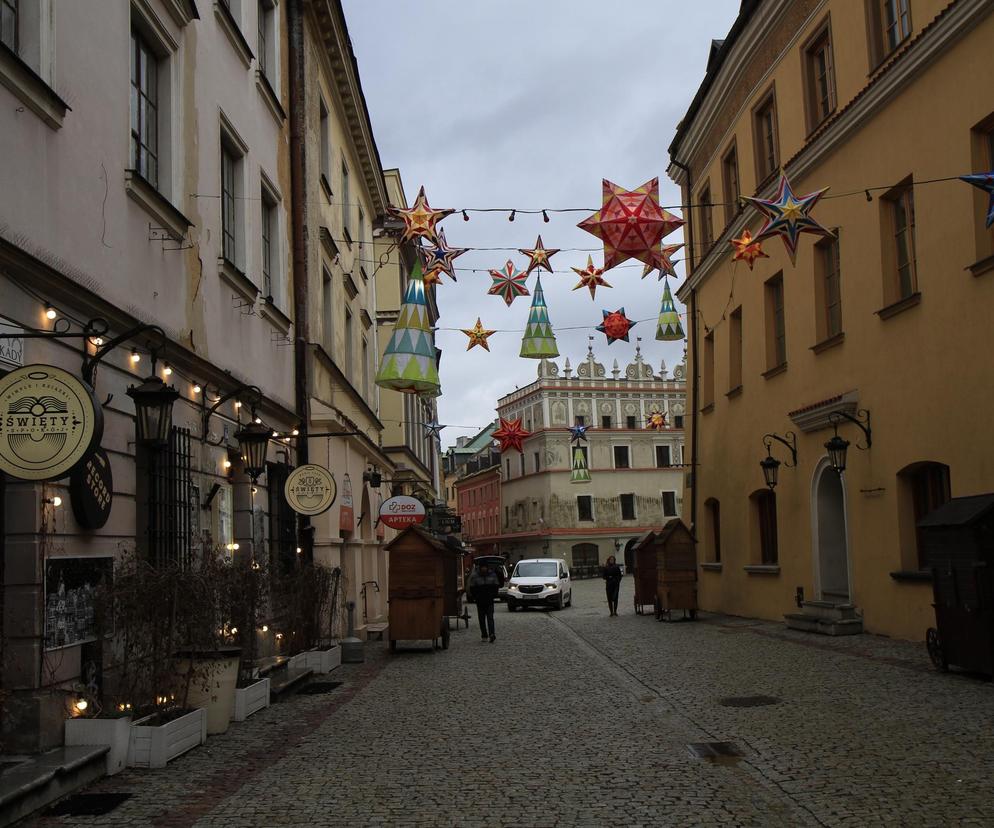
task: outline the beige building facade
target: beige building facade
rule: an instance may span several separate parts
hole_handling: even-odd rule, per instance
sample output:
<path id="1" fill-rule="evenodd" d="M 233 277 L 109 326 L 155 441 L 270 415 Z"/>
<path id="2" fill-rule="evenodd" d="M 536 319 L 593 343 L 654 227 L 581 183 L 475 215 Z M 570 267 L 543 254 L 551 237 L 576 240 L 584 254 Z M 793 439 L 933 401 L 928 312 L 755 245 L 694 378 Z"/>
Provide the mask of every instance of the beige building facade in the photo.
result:
<path id="1" fill-rule="evenodd" d="M 984 228 L 985 197 L 954 176 L 994 169 L 994 104 L 989 93 L 994 77 L 994 6 L 980 0 L 768 0 L 745 3 L 726 40 L 714 43 L 705 78 L 670 147 L 670 176 L 681 185 L 687 212 L 691 270 L 678 295 L 690 309 L 691 433 L 687 448 L 695 470 L 685 497 L 703 560 L 699 593 L 702 609 L 775 619 L 824 613 L 872 632 L 919 640 L 934 622 L 930 577 L 918 545 L 916 521 L 950 497 L 994 490 L 992 438 L 977 416 L 994 402 L 990 351 L 992 342 L 987 310 L 994 299 L 994 233 Z M 798 196 L 831 187 L 811 213 L 834 236 L 801 236 L 795 267 L 778 238 L 769 239 L 754 269 L 732 261 L 729 240 L 761 229 L 761 214 L 737 201 L 740 196 L 772 197 L 782 170 Z M 764 435 L 789 438 L 796 433 L 796 467 L 786 446 L 773 439 L 771 455 L 783 462 L 774 490 L 763 484 Z M 825 444 L 835 431 L 850 444 L 842 474 L 829 463 Z M 845 414 L 869 426 L 871 441 Z"/>

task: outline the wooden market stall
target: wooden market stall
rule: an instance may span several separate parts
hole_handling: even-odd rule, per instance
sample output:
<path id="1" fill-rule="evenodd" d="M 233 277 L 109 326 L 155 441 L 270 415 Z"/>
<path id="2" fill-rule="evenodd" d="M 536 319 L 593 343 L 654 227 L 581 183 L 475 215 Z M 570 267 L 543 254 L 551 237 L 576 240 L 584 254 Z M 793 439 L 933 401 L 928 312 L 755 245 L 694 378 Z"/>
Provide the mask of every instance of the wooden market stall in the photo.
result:
<path id="1" fill-rule="evenodd" d="M 648 546 L 656 552 L 656 571 L 657 575 L 655 609 L 656 621 L 671 620 L 673 611 L 682 610 L 685 618 L 695 619 L 698 607 L 697 598 L 697 563 L 695 539 L 685 524 L 678 518 L 673 518 L 652 538 Z"/>
<path id="2" fill-rule="evenodd" d="M 657 588 L 657 552 L 653 543 L 657 536 L 656 532 L 650 530 L 638 539 L 632 550 L 633 554 L 632 563 L 634 587 L 634 606 L 636 614 L 644 614 L 644 607 L 649 606 L 655 607 Z"/>

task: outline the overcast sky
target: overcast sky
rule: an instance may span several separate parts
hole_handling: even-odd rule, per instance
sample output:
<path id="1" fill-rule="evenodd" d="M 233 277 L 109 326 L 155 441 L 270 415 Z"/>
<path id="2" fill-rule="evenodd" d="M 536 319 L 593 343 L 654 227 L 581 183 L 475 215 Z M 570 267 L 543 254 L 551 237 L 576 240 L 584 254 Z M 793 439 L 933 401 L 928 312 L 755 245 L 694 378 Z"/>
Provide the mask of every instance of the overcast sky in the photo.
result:
<path id="1" fill-rule="evenodd" d="M 679 189 L 666 178 L 667 147 L 704 74 L 711 38 L 724 38 L 736 15 L 740 0 L 617 0 L 609 3 L 587 0 L 343 0 L 379 152 L 385 167 L 399 167 L 409 202 L 423 184 L 432 207 L 599 208 L 602 177 L 630 190 L 657 176 L 663 205 L 679 204 Z M 604 263 L 600 240 L 576 227 L 587 213 L 551 214 L 548 225 L 537 215 L 471 214 L 468 224 L 457 213 L 442 222 L 450 246 L 531 248 L 540 233 L 547 248 L 564 248 L 551 261 L 558 273 L 543 275 L 542 284 L 561 356 L 575 365 L 586 355 L 589 334 L 594 336 L 594 353 L 610 372 L 615 358 L 622 370 L 634 358 L 637 335 L 642 337 L 642 353 L 657 371 L 663 358 L 670 372 L 682 357 L 683 345 L 653 339 L 663 286 L 654 275 L 641 280 L 642 265 L 632 260 L 604 274 L 612 288 L 598 288 L 595 302 L 586 289 L 571 291 L 579 278 L 568 268 L 585 266 L 588 252 L 566 248 L 590 248 L 596 266 Z M 443 349 L 439 422 L 451 426 L 442 432 L 444 447 L 494 419 L 497 398 L 535 380 L 539 361 L 517 357 L 532 297 L 518 297 L 508 309 L 501 298 L 486 294 L 492 282 L 486 270 L 502 267 L 509 257 L 522 270 L 528 259 L 515 252 L 474 250 L 457 259 L 459 270 L 457 284 L 446 280 L 437 291 L 441 328 L 471 328 L 479 315 L 487 328 L 509 330 L 492 336 L 490 354 L 478 347 L 466 352 L 467 337 L 457 330 L 439 330 L 435 343 Z M 629 319 L 643 320 L 632 329 L 631 342 L 607 343 L 604 334 L 593 330 L 603 313 L 623 306 Z M 683 241 L 679 231 L 666 238 L 667 244 Z"/>

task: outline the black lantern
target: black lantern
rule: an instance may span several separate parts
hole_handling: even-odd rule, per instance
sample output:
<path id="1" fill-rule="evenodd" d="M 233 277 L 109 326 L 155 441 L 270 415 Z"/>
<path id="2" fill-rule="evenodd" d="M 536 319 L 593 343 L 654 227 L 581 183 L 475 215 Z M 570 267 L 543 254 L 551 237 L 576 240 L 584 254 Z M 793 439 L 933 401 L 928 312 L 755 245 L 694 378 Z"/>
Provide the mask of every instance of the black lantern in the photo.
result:
<path id="1" fill-rule="evenodd" d="M 134 400 L 136 413 L 136 438 L 138 443 L 150 447 L 161 447 L 168 444 L 172 423 L 172 410 L 174 402 L 179 396 L 179 392 L 171 386 L 166 386 L 162 379 L 156 376 L 151 376 L 146 378 L 140 386 L 130 386 L 126 393 Z"/>
<path id="2" fill-rule="evenodd" d="M 772 492 L 775 488 L 778 481 L 778 470 L 781 464 L 780 461 L 768 454 L 767 458 L 764 458 L 760 463 L 762 469 L 765 482 Z"/>
<path id="3" fill-rule="evenodd" d="M 265 469 L 268 444 L 272 430 L 263 424 L 252 421 L 246 425 L 234 435 L 238 441 L 244 463 L 245 470 L 251 478 L 255 482 Z"/>
<path id="4" fill-rule="evenodd" d="M 835 471 L 839 473 L 843 472 L 846 467 L 847 450 L 851 442 L 840 437 L 836 432 L 834 436 L 824 444 L 829 456 L 830 462 Z"/>

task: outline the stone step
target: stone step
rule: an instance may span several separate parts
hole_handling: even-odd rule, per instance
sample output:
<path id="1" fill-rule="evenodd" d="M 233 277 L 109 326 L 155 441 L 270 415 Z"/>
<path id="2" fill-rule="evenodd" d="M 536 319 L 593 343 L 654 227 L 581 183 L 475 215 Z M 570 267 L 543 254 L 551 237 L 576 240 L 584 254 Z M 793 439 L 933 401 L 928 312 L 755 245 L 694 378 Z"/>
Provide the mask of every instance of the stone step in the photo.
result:
<path id="1" fill-rule="evenodd" d="M 803 614 L 830 620 L 857 620 L 856 607 L 851 603 L 843 603 L 828 601 L 805 600 L 802 605 Z"/>
<path id="2" fill-rule="evenodd" d="M 106 767 L 105 755 L 110 749 L 107 745 L 99 746 L 71 746 L 57 748 L 35 756 L 24 757 L 22 761 L 6 761 L 8 757 L 4 757 L 4 768 L 0 778 L 0 826 L 6 826 L 42 808 L 105 775 Z M 22 757 L 10 757 L 16 760 Z"/>
<path id="3" fill-rule="evenodd" d="M 835 619 L 820 617 L 806 613 L 791 613 L 784 616 L 787 627 L 795 630 L 833 636 L 852 635 L 861 634 L 863 630 L 862 620 L 858 618 L 842 619 Z"/>

